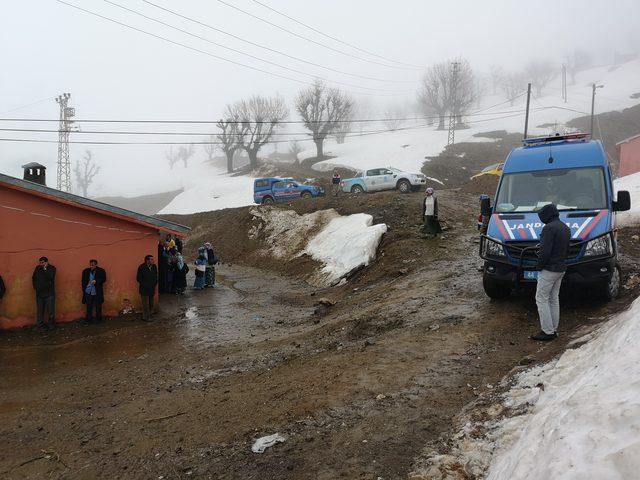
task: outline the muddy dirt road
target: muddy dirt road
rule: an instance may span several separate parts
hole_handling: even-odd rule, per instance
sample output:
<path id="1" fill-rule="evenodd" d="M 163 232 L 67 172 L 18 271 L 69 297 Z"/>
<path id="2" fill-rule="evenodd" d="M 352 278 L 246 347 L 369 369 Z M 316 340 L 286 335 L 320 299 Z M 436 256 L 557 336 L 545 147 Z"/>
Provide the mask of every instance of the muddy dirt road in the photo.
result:
<path id="1" fill-rule="evenodd" d="M 380 249 L 378 261 L 342 287 L 318 291 L 294 276 L 252 268 L 238 262 L 220 268 L 222 286 L 181 297 L 162 297 L 162 311 L 155 322 L 147 325 L 136 318 L 115 319 L 99 326 L 67 325 L 63 330 L 41 336 L 29 331 L 0 332 L 0 478 L 49 478 L 376 479 L 405 478 L 425 445 L 448 432 L 458 411 L 517 365 L 547 359 L 561 351 L 574 332 L 597 323 L 632 300 L 631 292 L 607 306 L 573 293 L 565 297 L 559 341 L 544 345 L 526 339 L 537 328 L 535 306 L 530 294 L 517 295 L 503 302 L 489 302 L 482 291 L 472 219 L 449 209 L 449 229 L 443 239 L 420 239 L 412 223 L 398 221 L 419 202 L 419 195 L 404 196 L 392 206 L 366 197 L 359 206 L 340 207 L 368 210 L 392 227 Z M 253 439 L 278 432 L 288 439 L 260 454 L 251 453 Z M 461 201 L 460 212 L 470 207 L 475 200 L 443 191 L 441 203 Z M 638 265 L 638 247 L 630 247 L 624 260 L 627 273 Z M 337 302 L 325 312 L 316 309 L 321 296 Z"/>

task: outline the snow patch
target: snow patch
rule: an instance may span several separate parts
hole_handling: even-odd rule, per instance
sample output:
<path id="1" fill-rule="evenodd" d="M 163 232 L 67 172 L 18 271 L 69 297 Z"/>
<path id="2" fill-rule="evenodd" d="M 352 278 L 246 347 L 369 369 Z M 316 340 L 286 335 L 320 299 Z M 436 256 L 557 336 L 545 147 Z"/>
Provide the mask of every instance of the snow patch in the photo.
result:
<path id="1" fill-rule="evenodd" d="M 249 237 L 255 240 L 262 240 L 265 246 L 263 253 L 283 260 L 295 258 L 304 255 L 308 255 L 323 265 L 320 271 L 312 274 L 308 279 L 310 283 L 320 286 L 334 285 L 356 268 L 368 265 L 375 257 L 377 248 L 382 236 L 387 230 L 387 226 L 383 224 L 373 225 L 373 216 L 361 213 L 341 217 L 334 209 L 317 211 L 309 214 L 299 215 L 294 211 L 265 207 L 257 207 L 250 210 L 255 220 L 259 220 L 249 230 Z"/>
<path id="2" fill-rule="evenodd" d="M 387 230 L 387 224 L 373 225 L 373 219 L 371 215 L 361 213 L 342 217 L 333 218 L 317 235 L 310 239 L 304 252 L 316 260 L 322 262 L 324 266 L 321 271 L 327 282 L 333 283 L 360 266 L 366 266 L 375 258 L 377 248 L 382 236 Z"/>
<path id="3" fill-rule="evenodd" d="M 278 433 L 271 435 L 262 437 L 257 439 L 253 444 L 251 449 L 253 453 L 263 453 L 268 448 L 273 446 L 277 443 L 282 443 L 286 441 L 286 438 Z"/>
<path id="4" fill-rule="evenodd" d="M 628 310 L 615 316 L 589 336 L 575 343 L 587 340 L 582 346 L 566 351 L 556 360 L 521 373 L 502 383 L 514 383 L 498 403 L 485 410 L 483 421 L 467 421 L 453 440 L 453 445 L 448 454 L 431 454 L 416 473 L 417 478 L 465 478 L 469 475 L 490 480 L 545 478 L 557 480 L 590 478 L 623 479 L 636 478 L 640 467 L 640 349 L 636 348 L 640 340 L 640 299 L 636 299 Z"/>
<path id="5" fill-rule="evenodd" d="M 631 209 L 626 212 L 621 212 L 617 213 L 617 225 L 622 227 L 627 226 L 631 226 L 640 224 L 640 173 L 637 173 L 619 178 L 614 181 L 614 191 L 626 190 L 630 192 L 631 200 Z"/>

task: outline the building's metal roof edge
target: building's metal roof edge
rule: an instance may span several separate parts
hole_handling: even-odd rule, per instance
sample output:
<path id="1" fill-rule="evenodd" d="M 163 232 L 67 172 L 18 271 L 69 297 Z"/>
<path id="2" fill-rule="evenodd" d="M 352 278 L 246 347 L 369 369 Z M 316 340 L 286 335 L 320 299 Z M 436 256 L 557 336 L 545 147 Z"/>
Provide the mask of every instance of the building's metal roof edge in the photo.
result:
<path id="1" fill-rule="evenodd" d="M 640 138 L 640 133 L 625 139 L 621 141 L 616 143 L 616 146 L 623 144 L 636 139 L 636 138 Z"/>
<path id="2" fill-rule="evenodd" d="M 127 210 L 122 208 L 66 192 L 55 189 L 36 183 L 14 177 L 0 173 L 0 183 L 4 183 L 36 192 L 59 199 L 74 203 L 110 214 L 127 217 L 139 223 L 144 223 L 148 225 L 171 231 L 175 233 L 187 233 L 191 230 L 189 227 L 154 217 Z"/>

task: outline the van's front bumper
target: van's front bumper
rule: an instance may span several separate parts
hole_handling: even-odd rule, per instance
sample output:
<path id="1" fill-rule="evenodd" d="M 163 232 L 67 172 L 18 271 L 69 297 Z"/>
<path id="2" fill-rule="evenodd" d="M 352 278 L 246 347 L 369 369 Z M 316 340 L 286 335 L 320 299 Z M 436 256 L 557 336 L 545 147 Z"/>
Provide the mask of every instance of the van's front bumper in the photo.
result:
<path id="1" fill-rule="evenodd" d="M 604 258 L 574 265 L 568 265 L 564 280 L 565 282 L 578 285 L 582 285 L 606 282 L 610 280 L 616 265 L 616 258 Z M 523 284 L 535 284 L 536 280 L 525 280 L 522 276 L 522 272 L 517 265 L 511 265 L 486 259 L 484 265 L 484 274 L 497 282 L 513 284 L 519 283 Z M 523 270 L 531 270 L 531 268 L 526 268 Z M 518 279 L 519 271 L 521 277 Z"/>

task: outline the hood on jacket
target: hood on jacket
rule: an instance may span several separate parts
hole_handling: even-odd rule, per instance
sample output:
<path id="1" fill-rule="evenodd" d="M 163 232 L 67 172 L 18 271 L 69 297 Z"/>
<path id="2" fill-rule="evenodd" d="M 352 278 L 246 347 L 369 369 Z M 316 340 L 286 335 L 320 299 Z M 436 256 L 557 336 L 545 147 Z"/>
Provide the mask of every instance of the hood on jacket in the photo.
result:
<path id="1" fill-rule="evenodd" d="M 559 218 L 559 213 L 557 208 L 555 204 L 547 204 L 538 212 L 538 216 L 542 222 L 546 224 L 550 222 L 555 218 Z"/>

